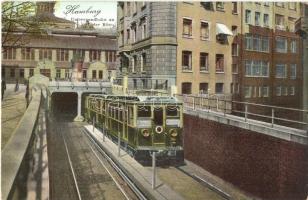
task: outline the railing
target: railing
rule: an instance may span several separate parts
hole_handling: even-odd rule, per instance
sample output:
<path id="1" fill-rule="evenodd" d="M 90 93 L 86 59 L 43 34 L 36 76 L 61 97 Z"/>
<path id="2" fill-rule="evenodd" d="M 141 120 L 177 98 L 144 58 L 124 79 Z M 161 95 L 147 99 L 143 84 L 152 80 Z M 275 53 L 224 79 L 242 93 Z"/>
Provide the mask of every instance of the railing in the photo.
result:
<path id="1" fill-rule="evenodd" d="M 18 125 L 15 130 L 11 138 L 5 147 L 2 152 L 2 176 L 1 185 L 2 199 L 25 199 L 26 190 L 27 190 L 26 186 L 28 170 L 29 170 L 29 164 L 32 156 L 32 148 L 34 140 L 34 133 L 37 128 L 37 121 L 42 98 L 42 94 L 41 89 L 36 89 L 38 90 L 32 92 L 32 99 L 26 111 Z"/>
<path id="2" fill-rule="evenodd" d="M 308 117 L 308 110 L 304 110 L 292 108 L 283 107 L 266 105 L 253 103 L 236 101 L 232 100 L 231 95 L 201 95 L 197 96 L 187 95 L 182 95 L 176 94 L 175 96 L 184 103 L 184 108 L 209 112 L 213 111 L 223 113 L 224 115 L 229 114 L 237 116 L 243 117 L 246 123 L 250 119 L 270 123 L 273 128 L 276 125 L 281 125 L 293 128 L 308 130 L 308 125 L 307 121 L 304 121 L 306 114 L 306 120 Z"/>

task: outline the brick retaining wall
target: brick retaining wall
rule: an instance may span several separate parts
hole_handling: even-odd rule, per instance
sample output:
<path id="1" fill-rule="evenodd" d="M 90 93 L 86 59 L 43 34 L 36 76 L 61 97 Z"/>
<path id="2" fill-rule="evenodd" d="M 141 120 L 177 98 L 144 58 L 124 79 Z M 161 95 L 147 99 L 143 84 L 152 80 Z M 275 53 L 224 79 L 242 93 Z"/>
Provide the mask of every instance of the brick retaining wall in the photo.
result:
<path id="1" fill-rule="evenodd" d="M 191 161 L 227 181 L 252 194 L 267 199 L 300 199 L 304 200 L 306 198 L 308 189 L 308 147 L 297 143 L 287 141 L 258 133 L 240 128 L 216 122 L 185 114 L 184 117 L 184 140 L 185 158 Z"/>

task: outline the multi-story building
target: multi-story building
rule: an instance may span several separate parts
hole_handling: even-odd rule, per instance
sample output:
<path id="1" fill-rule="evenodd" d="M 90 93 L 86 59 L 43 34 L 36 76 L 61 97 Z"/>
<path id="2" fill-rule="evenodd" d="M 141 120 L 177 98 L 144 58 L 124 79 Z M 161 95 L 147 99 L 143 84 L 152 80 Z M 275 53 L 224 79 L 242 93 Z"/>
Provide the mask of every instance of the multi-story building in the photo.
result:
<path id="1" fill-rule="evenodd" d="M 295 34 L 295 22 L 300 16 L 300 3 L 296 2 L 246 2 L 242 4 L 243 8 L 242 28 L 241 39 L 242 37 L 240 56 L 241 64 L 239 68 L 239 81 L 241 86 L 240 95 L 236 97 L 242 101 L 272 105 L 287 107 L 301 108 L 302 84 L 302 64 L 301 59 L 302 55 L 301 46 L 301 38 Z"/>
<path id="2" fill-rule="evenodd" d="M 36 74 L 42 74 L 53 80 L 58 79 L 72 79 L 73 70 L 78 68 L 79 76 L 75 79 L 92 80 L 108 80 L 111 76 L 115 76 L 116 68 L 116 57 L 117 43 L 115 35 L 105 35 L 95 30 L 91 30 L 75 29 L 74 22 L 59 18 L 54 15 L 54 8 L 55 2 L 37 2 L 37 18 L 46 24 L 41 28 L 48 29 L 47 33 L 40 36 L 34 36 L 28 35 L 25 44 L 20 47 L 11 46 L 10 43 L 5 44 L 2 53 L 2 77 L 8 82 L 14 82 L 18 80 L 21 82 Z"/>
<path id="3" fill-rule="evenodd" d="M 129 90 L 140 89 L 161 89 L 165 90 L 170 89 L 175 85 L 176 75 L 176 2 L 121 2 L 118 5 L 118 14 L 117 23 L 119 39 L 118 39 L 120 62 L 120 71 L 128 77 L 127 81 Z"/>
<path id="4" fill-rule="evenodd" d="M 240 31 L 240 10 L 239 3 L 207 2 L 209 3 L 191 2 L 122 2 L 118 4 L 118 31 L 119 37 L 118 41 L 121 64 L 121 72 L 128 72 L 128 89 L 141 88 L 164 89 L 174 89 L 173 92 L 188 94 L 198 94 L 200 91 L 206 93 L 209 91 L 212 93 L 230 93 L 232 82 L 232 63 L 237 63 L 238 50 L 238 46 L 235 35 Z"/>
<path id="5" fill-rule="evenodd" d="M 303 72 L 303 85 L 302 89 L 303 93 L 303 108 L 304 110 L 308 110 L 308 36 L 308 3 L 302 3 L 301 6 L 301 17 L 296 22 L 296 33 L 302 37 L 302 48 L 303 54 L 302 52 Z M 304 113 L 304 119 L 307 123 L 308 121 L 308 113 Z"/>
<path id="6" fill-rule="evenodd" d="M 231 94 L 233 86 L 238 88 L 238 83 L 233 81 L 233 73 L 232 69 L 238 65 L 239 47 L 237 35 L 241 30 L 240 22 L 241 14 L 240 3 L 236 2 L 179 2 L 177 5 L 177 17 L 176 21 L 177 29 L 177 88 L 177 92 L 183 94 L 197 94 L 201 93 L 220 94 Z"/>

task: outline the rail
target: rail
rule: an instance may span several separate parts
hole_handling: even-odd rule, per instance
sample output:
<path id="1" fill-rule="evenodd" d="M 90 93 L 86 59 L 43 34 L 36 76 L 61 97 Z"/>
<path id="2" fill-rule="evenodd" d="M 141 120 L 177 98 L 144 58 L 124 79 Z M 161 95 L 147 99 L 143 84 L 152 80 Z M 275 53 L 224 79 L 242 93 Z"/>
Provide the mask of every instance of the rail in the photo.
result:
<path id="1" fill-rule="evenodd" d="M 134 183 L 118 165 L 113 160 L 100 146 L 94 138 L 85 130 L 82 130 L 96 148 L 108 161 L 110 164 L 116 171 L 127 184 L 139 199 L 143 200 L 147 200 L 147 198 Z M 91 146 L 90 147 L 92 150 Z M 93 149 L 92 151 L 94 152 Z"/>
<path id="2" fill-rule="evenodd" d="M 37 89 L 32 91 L 32 99 L 27 109 L 18 125 L 15 130 L 11 138 L 5 147 L 2 152 L 2 167 L 1 176 L 2 174 L 1 185 L 2 199 L 8 199 L 21 195 L 25 182 L 24 177 L 25 179 L 27 173 L 28 158 L 31 153 L 31 146 L 33 142 L 34 138 L 34 133 L 37 127 L 37 122 L 39 114 L 40 107 L 42 100 L 42 89 Z"/>
<path id="3" fill-rule="evenodd" d="M 187 95 L 178 94 L 173 95 L 183 102 L 185 108 L 207 112 L 215 111 L 223 113 L 224 115 L 229 114 L 244 117 L 245 122 L 251 119 L 260 121 L 270 123 L 273 128 L 276 125 L 281 125 L 293 128 L 308 130 L 308 125 L 307 121 L 304 121 L 306 115 L 308 116 L 308 110 L 305 110 L 293 108 L 266 105 L 254 103 L 235 101 L 231 99 L 231 96 L 219 95 L 202 95 L 198 96 L 194 95 Z"/>

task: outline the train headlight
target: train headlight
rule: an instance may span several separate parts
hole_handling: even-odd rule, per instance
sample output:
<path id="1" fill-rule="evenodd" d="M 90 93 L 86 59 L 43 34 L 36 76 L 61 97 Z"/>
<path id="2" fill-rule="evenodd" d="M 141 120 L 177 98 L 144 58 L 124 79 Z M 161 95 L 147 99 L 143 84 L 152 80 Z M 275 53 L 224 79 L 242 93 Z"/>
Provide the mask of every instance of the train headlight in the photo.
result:
<path id="1" fill-rule="evenodd" d="M 176 137 L 178 134 L 176 129 L 171 129 L 169 132 L 172 137 Z"/>
<path id="2" fill-rule="evenodd" d="M 143 136 L 145 137 L 149 137 L 150 135 L 150 133 L 148 129 L 144 129 L 141 131 Z"/>
<path id="3" fill-rule="evenodd" d="M 157 134 L 158 133 L 159 134 L 163 132 L 163 127 L 161 126 L 156 126 L 155 130 Z"/>

